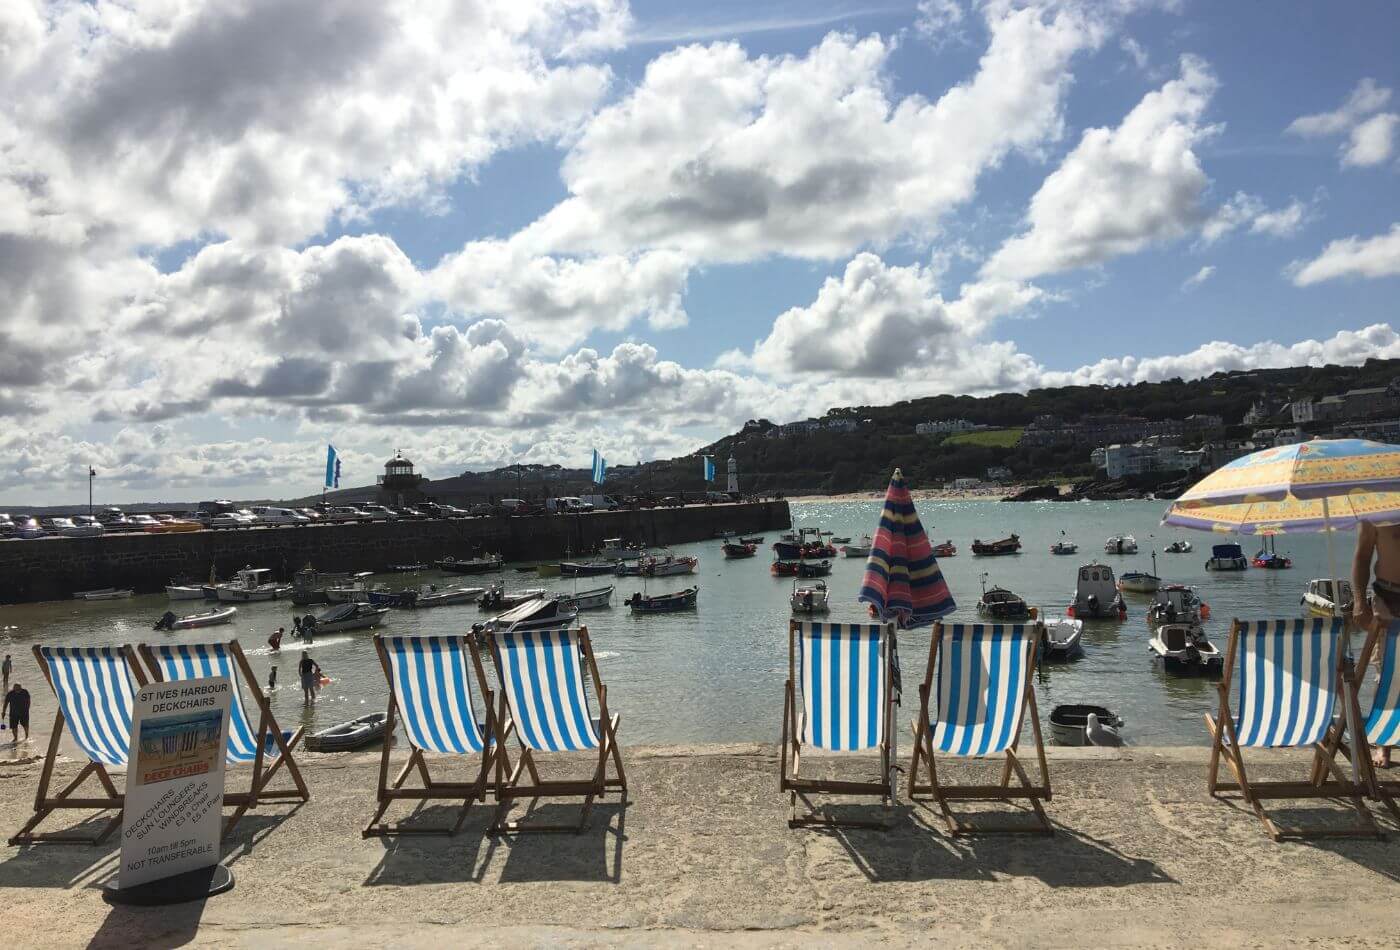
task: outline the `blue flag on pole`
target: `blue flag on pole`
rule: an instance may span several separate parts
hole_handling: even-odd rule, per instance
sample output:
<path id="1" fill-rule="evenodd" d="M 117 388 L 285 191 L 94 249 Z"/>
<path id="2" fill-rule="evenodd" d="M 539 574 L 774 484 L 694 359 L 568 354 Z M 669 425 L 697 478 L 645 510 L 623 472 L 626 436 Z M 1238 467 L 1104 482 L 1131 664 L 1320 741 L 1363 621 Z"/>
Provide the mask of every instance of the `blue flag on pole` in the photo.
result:
<path id="1" fill-rule="evenodd" d="M 334 446 L 328 444 L 324 485 L 325 488 L 338 487 L 340 476 L 340 462 Z"/>
<path id="2" fill-rule="evenodd" d="M 715 478 L 715 465 L 712 457 L 708 456 L 702 456 L 703 462 L 703 477 L 706 482 L 713 482 Z"/>
<path id="3" fill-rule="evenodd" d="M 601 484 L 604 482 L 606 473 L 606 461 L 596 449 L 593 450 L 592 473 L 592 481 L 596 484 Z"/>

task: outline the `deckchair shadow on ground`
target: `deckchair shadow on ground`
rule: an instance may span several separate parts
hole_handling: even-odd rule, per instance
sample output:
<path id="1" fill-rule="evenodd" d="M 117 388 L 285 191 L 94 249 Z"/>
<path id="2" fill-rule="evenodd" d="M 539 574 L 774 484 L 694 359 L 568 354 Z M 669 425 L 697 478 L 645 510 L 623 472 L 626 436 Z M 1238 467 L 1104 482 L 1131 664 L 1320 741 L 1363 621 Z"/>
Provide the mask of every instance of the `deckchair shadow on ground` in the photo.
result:
<path id="1" fill-rule="evenodd" d="M 515 835 L 508 838 L 498 859 L 504 859 L 498 878 L 502 883 L 573 882 L 619 883 L 622 876 L 624 846 L 626 839 L 626 802 L 604 800 L 594 804 L 591 819 L 583 830 L 574 835 Z M 536 820 L 549 822 L 549 811 L 574 808 L 573 804 L 553 803 L 546 805 L 534 816 Z"/>
<path id="2" fill-rule="evenodd" d="M 485 801 L 492 763 L 506 754 L 500 740 L 510 733 L 500 730 L 479 654 L 470 635 L 412 637 L 377 634 L 374 640 L 390 692 L 385 733 L 377 785 L 377 809 L 361 834 L 365 837 L 388 835 L 455 834 L 461 829 L 473 802 Z M 445 827 L 403 822 L 391 826 L 380 822 L 386 811 L 395 801 L 409 801 L 419 805 L 443 799 L 462 802 L 454 823 Z M 426 754 L 466 758 L 480 756 L 472 781 L 443 781 L 432 776 Z M 392 783 L 388 779 L 395 724 L 401 720 L 410 755 Z M 486 711 L 484 719 L 478 718 L 473 697 L 473 678 L 481 691 Z M 421 785 L 405 786 L 407 778 L 416 772 Z"/>
<path id="3" fill-rule="evenodd" d="M 1054 833 L 1042 803 L 1051 799 L 1051 787 L 1033 687 L 1036 647 L 1042 634 L 1040 624 L 938 624 L 934 626 L 925 678 L 920 687 L 920 713 L 914 725 L 915 747 L 909 770 L 909 798 L 928 793 L 938 805 L 950 834 L 956 835 L 991 833 Z M 949 785 L 939 779 L 934 753 L 967 758 L 1004 757 L 999 785 Z M 1000 802 L 1012 804 L 1029 802 L 1036 823 L 1031 825 L 984 819 L 972 825 L 952 813 L 949 802 Z M 1023 725 L 1029 712 L 1040 775 L 1038 784 L 1030 780 L 1017 753 Z M 919 783 L 921 761 L 927 770 L 927 784 Z M 1009 782 L 1014 773 L 1019 785 Z"/>
<path id="4" fill-rule="evenodd" d="M 57 710 L 36 794 L 34 815 L 8 841 L 12 845 L 40 842 L 98 844 L 120 825 L 124 800 L 107 769 L 127 767 L 135 690 L 146 684 L 145 674 L 132 656 L 123 647 L 48 647 L 36 645 L 32 651 L 57 701 Z M 116 810 L 118 814 L 91 830 L 35 834 L 34 829 L 55 810 Z M 65 725 L 88 760 L 73 779 L 55 795 L 50 795 L 50 785 Z M 92 777 L 100 786 L 100 794 L 81 796 L 76 793 Z"/>
<path id="5" fill-rule="evenodd" d="M 789 827 L 826 826 L 885 828 L 892 822 L 891 807 L 895 796 L 892 742 L 895 728 L 891 654 L 895 633 L 893 624 L 850 624 L 791 621 L 789 628 L 789 675 L 785 685 L 780 764 L 780 791 L 790 794 Z M 800 774 L 804 747 L 834 752 L 878 750 L 876 779 L 863 781 L 815 777 Z M 877 797 L 885 812 L 878 820 L 847 814 L 848 808 L 817 814 L 808 796 L 814 794 Z M 807 811 L 799 816 L 797 804 L 801 799 Z"/>
<path id="6" fill-rule="evenodd" d="M 1204 716 L 1212 740 L 1208 792 L 1219 799 L 1221 792 L 1238 792 L 1275 841 L 1290 837 L 1380 836 L 1380 832 L 1364 802 L 1367 786 L 1350 761 L 1346 771 L 1339 767 L 1325 742 L 1339 701 L 1348 734 L 1357 738 L 1357 758 L 1367 757 L 1364 734 L 1358 734 L 1359 713 L 1352 675 L 1341 668 L 1346 622 L 1341 617 L 1232 622 L 1219 693 L 1218 717 Z M 1347 827 L 1280 828 L 1264 808 L 1265 800 L 1311 800 L 1338 798 L 1349 800 L 1356 813 L 1356 823 Z M 1243 748 L 1313 749 L 1313 774 L 1303 781 L 1256 781 L 1247 776 Z M 1230 704 L 1230 678 L 1239 669 L 1238 717 Z M 1236 781 L 1219 781 L 1219 767 L 1222 756 Z M 1326 782 L 1324 772 L 1331 772 L 1332 780 Z"/>
<path id="7" fill-rule="evenodd" d="M 497 756 L 495 789 L 498 803 L 494 832 L 581 832 L 586 825 L 595 799 L 605 796 L 610 787 L 620 790 L 622 804 L 626 804 L 626 779 L 616 735 L 621 716 L 609 712 L 606 686 L 602 684 L 586 626 L 575 630 L 563 629 L 488 632 L 484 633 L 501 686 L 497 719 L 513 727 L 520 747 L 520 760 L 512 770 L 505 755 Z M 582 798 L 577 823 L 505 822 L 505 816 L 516 799 Z M 596 753 L 592 774 L 577 778 L 544 780 L 533 755 L 547 752 Z M 585 691 L 585 675 L 592 681 L 600 715 L 593 717 Z M 607 777 L 610 760 L 616 776 Z M 526 772 L 530 782 L 521 781 Z"/>
<path id="8" fill-rule="evenodd" d="M 481 884 L 499 846 L 498 839 L 489 833 L 493 813 L 486 809 L 474 809 L 454 834 L 415 835 L 389 834 L 377 836 L 383 845 L 383 854 L 363 882 L 365 886 L 412 886 L 428 884 Z M 424 827 L 452 827 L 460 817 L 460 806 L 455 803 L 432 803 L 427 800 L 418 803 L 411 817 L 411 822 L 421 822 Z"/>
<path id="9" fill-rule="evenodd" d="M 226 838 L 248 811 L 266 803 L 305 803 L 311 798 L 293 752 L 303 738 L 304 726 L 292 731 L 282 731 L 237 639 L 228 642 L 142 644 L 137 649 L 154 682 L 174 682 L 205 677 L 221 676 L 229 679 L 232 686 L 225 761 L 228 768 L 251 765 L 251 773 L 246 791 L 224 791 L 224 806 L 235 809 L 224 825 L 223 834 Z M 284 767 L 294 786 L 290 789 L 271 788 L 272 781 Z M 255 703 L 256 727 L 249 717 L 243 701 L 244 687 Z"/>

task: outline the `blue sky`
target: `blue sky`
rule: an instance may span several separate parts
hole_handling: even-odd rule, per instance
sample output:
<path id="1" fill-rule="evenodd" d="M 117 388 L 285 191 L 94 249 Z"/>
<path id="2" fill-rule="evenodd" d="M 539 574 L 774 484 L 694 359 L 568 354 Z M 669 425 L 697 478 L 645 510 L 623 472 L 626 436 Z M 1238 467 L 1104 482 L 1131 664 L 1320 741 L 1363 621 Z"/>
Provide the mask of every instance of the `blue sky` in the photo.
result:
<path id="1" fill-rule="evenodd" d="M 195 3 L 184 19 L 139 2 L 126 18 L 105 7 L 24 0 L 1 17 L 0 126 L 16 130 L 0 158 L 2 288 L 1 448 L 15 462 L 0 474 L 0 492 L 41 500 L 76 495 L 88 463 L 103 470 L 111 496 L 293 493 L 315 476 L 319 447 L 333 440 L 365 479 L 398 446 L 435 476 L 523 460 L 584 465 L 593 446 L 623 460 L 679 455 L 759 414 L 786 421 L 837 405 L 943 392 L 983 393 L 1073 382 L 1121 383 L 1229 369 L 1400 356 L 1392 319 L 1400 256 L 1400 72 L 1393 53 L 1400 12 L 1392 3 L 1273 6 L 1161 0 L 925 0 L 919 3 L 680 3 L 571 0 L 309 3 Z"/>

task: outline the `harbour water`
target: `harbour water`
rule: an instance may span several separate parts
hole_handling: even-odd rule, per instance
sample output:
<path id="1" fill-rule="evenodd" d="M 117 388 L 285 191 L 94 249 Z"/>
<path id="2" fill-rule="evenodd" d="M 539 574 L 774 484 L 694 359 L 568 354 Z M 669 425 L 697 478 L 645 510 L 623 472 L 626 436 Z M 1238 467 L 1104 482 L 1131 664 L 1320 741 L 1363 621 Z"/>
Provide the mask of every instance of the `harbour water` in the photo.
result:
<path id="1" fill-rule="evenodd" d="M 698 575 L 649 581 L 650 594 L 700 585 L 696 611 L 634 617 L 621 601 L 642 586 L 639 578 L 579 578 L 578 590 L 616 583 L 612 608 L 584 613 L 614 710 L 624 715 L 620 736 L 625 744 L 776 741 L 779 735 L 792 581 L 769 576 L 771 532 L 757 558 L 725 562 L 718 540 L 674 547 L 674 553 L 699 556 Z M 1159 527 L 1164 502 L 1004 504 L 982 501 L 923 501 L 916 504 L 932 541 L 953 540 L 959 554 L 939 562 L 960 608 L 952 619 L 975 620 L 982 573 L 1052 616 L 1064 614 L 1079 565 L 1096 559 L 1123 570 L 1150 570 L 1152 548 L 1163 580 L 1194 585 L 1213 610 L 1207 632 L 1221 647 L 1230 618 L 1296 617 L 1308 579 L 1326 576 L 1326 545 L 1322 535 L 1279 538 L 1278 551 L 1294 559 L 1292 570 L 1220 574 L 1203 569 L 1212 543 L 1233 539 Z M 53 701 L 29 651 L 34 643 L 85 645 L 239 638 L 262 683 L 276 664 L 279 688 L 272 693 L 274 710 L 285 729 L 303 721 L 313 730 L 384 708 L 387 694 L 369 631 L 318 637 L 310 651 L 332 680 L 313 709 L 304 709 L 295 674 L 301 643 L 287 635 L 278 656 L 265 643 L 277 626 L 291 627 L 293 609 L 288 601 L 240 605 L 236 623 L 194 632 L 156 633 L 150 626 L 167 608 L 183 614 L 202 609 L 197 601 L 169 604 L 163 595 L 110 602 L 60 602 L 0 607 L 0 652 L 13 654 L 16 674 L 35 697 L 33 725 L 44 736 L 52 721 Z M 1058 703 L 1091 702 L 1109 707 L 1126 721 L 1125 736 L 1134 744 L 1205 744 L 1201 715 L 1215 703 L 1209 680 L 1168 676 L 1154 667 L 1147 647 L 1146 596 L 1128 594 L 1128 620 L 1088 622 L 1081 659 L 1047 668 L 1036 686 L 1042 718 Z M 793 525 L 820 528 L 857 540 L 877 527 L 880 501 L 793 503 Z M 487 615 L 472 605 L 392 613 L 389 629 L 408 634 L 460 633 Z M 865 560 L 837 558 L 830 577 L 832 620 L 862 620 L 865 611 L 855 600 Z M 901 722 L 913 717 L 928 650 L 928 630 L 901 633 L 899 647 L 905 689 Z M 450 579 L 477 585 L 499 576 L 510 586 L 575 590 L 574 580 L 517 573 L 508 565 L 503 575 Z M 1025 546 L 1017 556 L 973 558 L 971 541 L 997 539 L 1015 531 Z M 1102 554 L 1108 535 L 1135 534 L 1141 550 L 1137 557 Z M 1080 545 L 1077 556 L 1054 556 L 1048 550 L 1062 530 Z M 1334 541 L 1339 568 L 1348 567 L 1354 535 L 1338 534 Z M 1195 551 L 1180 556 L 1159 553 L 1175 537 L 1192 541 Z M 412 575 L 384 575 L 386 583 L 412 583 Z M 1258 547 L 1253 539 L 1240 539 L 1249 555 Z M 422 581 L 443 580 L 434 572 Z"/>

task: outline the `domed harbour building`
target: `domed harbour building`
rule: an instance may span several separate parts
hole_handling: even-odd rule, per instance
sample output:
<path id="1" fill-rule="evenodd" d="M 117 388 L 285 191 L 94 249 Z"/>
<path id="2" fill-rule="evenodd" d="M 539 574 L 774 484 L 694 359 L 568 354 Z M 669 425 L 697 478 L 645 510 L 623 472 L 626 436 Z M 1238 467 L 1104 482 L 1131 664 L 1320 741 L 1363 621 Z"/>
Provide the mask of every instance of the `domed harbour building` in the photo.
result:
<path id="1" fill-rule="evenodd" d="M 413 463 L 397 450 L 395 456 L 386 463 L 384 474 L 377 479 L 378 494 L 377 503 L 396 508 L 415 505 L 432 499 L 422 491 L 421 485 L 427 481 L 426 477 L 415 473 Z"/>

